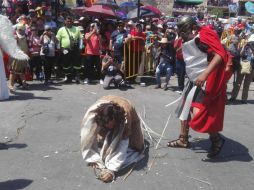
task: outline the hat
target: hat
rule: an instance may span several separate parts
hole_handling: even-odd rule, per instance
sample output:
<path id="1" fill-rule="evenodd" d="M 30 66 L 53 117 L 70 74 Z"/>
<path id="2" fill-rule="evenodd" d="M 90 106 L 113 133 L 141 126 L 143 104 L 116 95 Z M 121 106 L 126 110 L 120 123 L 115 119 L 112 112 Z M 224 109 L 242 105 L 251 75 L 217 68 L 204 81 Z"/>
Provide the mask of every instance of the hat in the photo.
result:
<path id="1" fill-rule="evenodd" d="M 84 20 L 84 17 L 80 17 L 79 20 L 80 21 Z"/>
<path id="2" fill-rule="evenodd" d="M 96 23 L 92 23 L 91 22 L 90 27 L 92 27 L 96 26 Z"/>
<path id="3" fill-rule="evenodd" d="M 84 28 L 82 26 L 78 26 L 78 27 L 80 31 L 84 31 Z"/>
<path id="4" fill-rule="evenodd" d="M 147 25 L 146 28 L 147 29 L 151 29 L 151 25 Z"/>
<path id="5" fill-rule="evenodd" d="M 164 29 L 163 28 L 162 24 L 158 24 L 157 27 L 158 28 Z"/>
<path id="6" fill-rule="evenodd" d="M 25 30 L 26 29 L 25 25 L 21 24 L 17 24 L 16 29 L 19 30 Z"/>
<path id="7" fill-rule="evenodd" d="M 29 9 L 29 13 L 32 13 L 36 11 L 33 9 Z"/>
<path id="8" fill-rule="evenodd" d="M 79 22 L 80 21 L 76 20 L 72 23 L 77 24 L 79 24 Z"/>
<path id="9" fill-rule="evenodd" d="M 63 23 L 64 22 L 64 18 L 62 17 L 58 17 L 57 20 L 58 22 Z"/>
<path id="10" fill-rule="evenodd" d="M 249 38 L 248 37 L 247 42 L 254 42 L 254 34 L 251 34 Z"/>
<path id="11" fill-rule="evenodd" d="M 31 29 L 31 31 L 34 31 L 38 29 L 34 26 L 32 26 Z"/>
<path id="12" fill-rule="evenodd" d="M 26 15 L 22 15 L 15 21 L 18 23 L 22 20 L 23 20 L 27 18 Z"/>
<path id="13" fill-rule="evenodd" d="M 44 28 L 44 30 L 50 30 L 51 28 L 51 26 L 47 25 L 45 25 Z"/>
<path id="14" fill-rule="evenodd" d="M 168 39 L 166 38 L 162 38 L 161 41 L 157 41 L 160 43 L 165 44 L 169 43 Z"/>
<path id="15" fill-rule="evenodd" d="M 126 24 L 130 25 L 134 25 L 134 22 L 131 20 Z"/>

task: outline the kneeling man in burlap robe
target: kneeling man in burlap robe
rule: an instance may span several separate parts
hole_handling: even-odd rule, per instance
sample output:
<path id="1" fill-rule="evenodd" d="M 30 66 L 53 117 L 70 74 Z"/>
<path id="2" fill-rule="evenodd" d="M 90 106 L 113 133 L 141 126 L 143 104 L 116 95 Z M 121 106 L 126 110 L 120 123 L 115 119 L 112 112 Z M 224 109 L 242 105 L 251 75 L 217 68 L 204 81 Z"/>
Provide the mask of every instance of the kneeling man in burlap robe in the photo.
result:
<path id="1" fill-rule="evenodd" d="M 81 150 L 83 158 L 88 164 L 94 168 L 99 169 L 100 173 L 97 177 L 105 182 L 110 182 L 114 180 L 114 173 L 133 163 L 138 161 L 143 158 L 144 138 L 139 118 L 132 104 L 126 99 L 117 96 L 109 95 L 101 98 L 88 109 L 83 119 L 81 129 Z"/>

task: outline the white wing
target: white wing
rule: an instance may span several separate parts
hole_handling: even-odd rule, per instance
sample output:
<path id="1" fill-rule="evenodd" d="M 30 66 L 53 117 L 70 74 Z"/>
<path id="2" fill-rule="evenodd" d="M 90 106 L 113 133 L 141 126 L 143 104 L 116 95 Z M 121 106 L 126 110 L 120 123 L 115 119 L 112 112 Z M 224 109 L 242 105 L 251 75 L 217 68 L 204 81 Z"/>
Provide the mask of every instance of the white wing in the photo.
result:
<path id="1" fill-rule="evenodd" d="M 6 16 L 0 15 L 0 47 L 9 55 L 13 58 L 19 60 L 28 60 L 29 58 L 18 46 L 16 41 L 13 35 L 13 29 L 12 25 L 10 21 Z"/>

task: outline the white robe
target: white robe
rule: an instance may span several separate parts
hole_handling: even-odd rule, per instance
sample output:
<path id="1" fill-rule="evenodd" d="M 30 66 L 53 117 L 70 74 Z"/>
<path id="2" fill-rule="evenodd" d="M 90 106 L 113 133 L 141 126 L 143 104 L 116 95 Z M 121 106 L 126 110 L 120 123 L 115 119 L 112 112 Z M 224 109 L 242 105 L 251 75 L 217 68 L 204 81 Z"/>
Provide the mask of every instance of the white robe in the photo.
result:
<path id="1" fill-rule="evenodd" d="M 27 60 L 29 59 L 27 55 L 19 48 L 15 39 L 14 40 L 13 31 L 12 25 L 10 21 L 6 16 L 0 15 L 0 30 L 1 28 L 0 35 L 0 48 L 2 49 L 9 55 L 13 58 L 19 60 Z M 3 57 L 2 53 L 0 53 L 0 100 L 4 100 L 9 98 L 9 95 L 7 85 L 5 72 L 4 68 Z"/>
<path id="2" fill-rule="evenodd" d="M 124 130 L 124 127 L 120 130 L 117 136 L 111 143 L 108 139 L 109 133 L 107 134 L 105 139 L 101 151 L 98 147 L 96 136 L 100 128 L 98 127 L 94 131 L 94 126 L 92 125 L 95 115 L 92 111 L 104 103 L 110 103 L 107 101 L 103 100 L 99 100 L 87 110 L 82 123 L 81 134 L 81 145 L 86 139 L 90 138 L 90 140 L 85 143 L 85 149 L 83 146 L 82 150 L 82 156 L 85 161 L 89 163 L 96 163 L 102 169 L 108 169 L 112 171 L 118 171 L 126 167 L 131 164 L 140 160 L 144 157 L 144 155 L 130 148 L 129 147 L 129 139 L 121 140 L 121 137 Z M 106 155 L 105 160 L 102 160 L 102 158 L 109 147 L 115 150 Z"/>
<path id="3" fill-rule="evenodd" d="M 207 54 L 201 51 L 197 46 L 194 40 L 200 36 L 198 34 L 195 38 L 185 43 L 184 43 L 182 47 L 184 60 L 186 64 L 186 73 L 190 81 L 195 82 L 198 76 L 207 68 L 208 64 L 207 58 Z M 182 98 L 182 102 L 184 100 L 184 104 L 182 103 L 179 104 L 181 105 L 183 104 L 183 106 L 179 119 L 183 121 L 188 119 L 194 95 L 197 89 L 197 86 L 193 86 L 187 96 L 186 95 L 186 91 L 182 92 L 182 97 L 186 96 L 185 100 Z"/>
<path id="4" fill-rule="evenodd" d="M 2 53 L 0 49 L 0 101 L 3 100 L 9 99 L 9 94 L 7 84 L 5 70 L 4 66 Z"/>

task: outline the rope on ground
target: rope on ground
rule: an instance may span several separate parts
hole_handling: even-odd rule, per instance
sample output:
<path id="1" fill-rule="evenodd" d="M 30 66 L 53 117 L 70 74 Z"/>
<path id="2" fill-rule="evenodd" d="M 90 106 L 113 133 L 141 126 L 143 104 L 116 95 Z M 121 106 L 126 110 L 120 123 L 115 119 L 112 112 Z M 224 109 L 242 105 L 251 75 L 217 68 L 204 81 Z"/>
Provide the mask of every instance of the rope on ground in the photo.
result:
<path id="1" fill-rule="evenodd" d="M 167 107 L 168 107 L 176 103 L 181 100 L 181 96 L 174 101 L 164 106 Z"/>
<path id="2" fill-rule="evenodd" d="M 171 113 L 168 118 L 164 128 L 162 132 L 161 136 L 155 148 L 157 150 L 158 147 L 163 136 L 168 125 L 169 121 L 171 117 Z"/>

